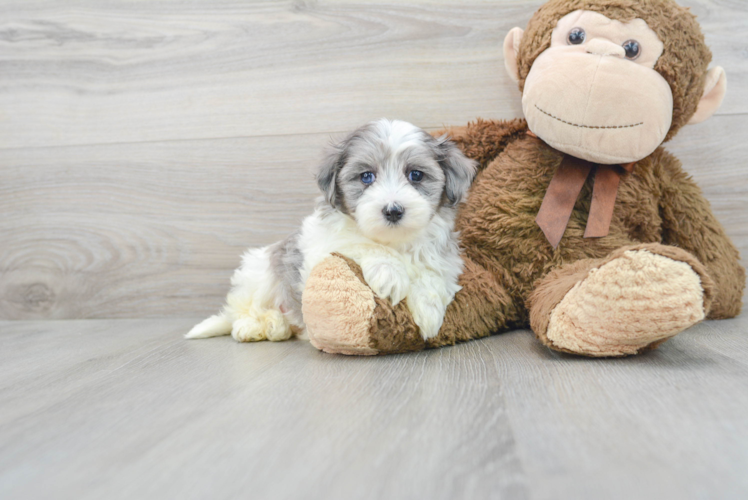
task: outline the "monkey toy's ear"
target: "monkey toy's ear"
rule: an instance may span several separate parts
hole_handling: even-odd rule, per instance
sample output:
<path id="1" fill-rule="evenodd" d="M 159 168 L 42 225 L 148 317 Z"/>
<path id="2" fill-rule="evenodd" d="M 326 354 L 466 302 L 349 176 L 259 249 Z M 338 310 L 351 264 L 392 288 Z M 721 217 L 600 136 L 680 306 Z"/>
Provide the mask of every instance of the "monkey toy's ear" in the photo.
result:
<path id="1" fill-rule="evenodd" d="M 706 76 L 706 82 L 704 92 L 696 111 L 687 124 L 696 124 L 704 121 L 709 118 L 715 113 L 722 103 L 726 93 L 727 85 L 727 81 L 726 74 L 723 68 L 718 66 L 710 70 Z"/>
<path id="2" fill-rule="evenodd" d="M 524 30 L 518 27 L 514 27 L 507 35 L 504 41 L 503 50 L 504 54 L 505 66 L 509 75 L 516 84 L 519 80 L 519 73 L 517 61 L 519 49 Z"/>

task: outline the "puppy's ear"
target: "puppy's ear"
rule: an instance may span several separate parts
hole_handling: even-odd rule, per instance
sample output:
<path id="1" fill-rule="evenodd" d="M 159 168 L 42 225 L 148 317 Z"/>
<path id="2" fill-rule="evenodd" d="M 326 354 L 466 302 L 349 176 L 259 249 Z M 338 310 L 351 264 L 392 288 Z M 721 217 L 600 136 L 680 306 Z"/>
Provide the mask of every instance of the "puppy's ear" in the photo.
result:
<path id="1" fill-rule="evenodd" d="M 339 194 L 337 184 L 337 176 L 345 162 L 347 138 L 340 143 L 331 145 L 327 150 L 324 159 L 318 167 L 315 177 L 319 188 L 324 195 L 327 202 L 335 208 L 342 209 L 342 201 Z"/>
<path id="2" fill-rule="evenodd" d="M 477 162 L 466 157 L 458 147 L 445 135 L 437 139 L 439 154 L 439 163 L 445 175 L 445 194 L 448 201 L 451 206 L 455 206 L 463 200 L 469 189 L 475 176 L 478 166 Z"/>

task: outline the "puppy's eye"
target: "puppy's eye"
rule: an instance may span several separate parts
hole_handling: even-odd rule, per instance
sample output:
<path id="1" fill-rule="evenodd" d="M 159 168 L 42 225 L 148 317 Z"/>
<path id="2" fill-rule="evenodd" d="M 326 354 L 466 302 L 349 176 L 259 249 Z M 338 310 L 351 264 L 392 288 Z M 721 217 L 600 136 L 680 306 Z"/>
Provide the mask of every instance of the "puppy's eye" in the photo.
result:
<path id="1" fill-rule="evenodd" d="M 412 182 L 420 182 L 423 178 L 424 175 L 423 172 L 417 170 L 413 170 L 409 172 L 409 180 Z"/>
<path id="2" fill-rule="evenodd" d="M 361 174 L 360 178 L 362 183 L 367 185 L 373 183 L 375 179 L 375 176 L 373 172 L 365 172 Z"/>
<path id="3" fill-rule="evenodd" d="M 584 42 L 586 35 L 584 29 L 580 28 L 573 28 L 569 33 L 567 39 L 569 44 L 576 45 L 582 44 Z"/>
<path id="4" fill-rule="evenodd" d="M 640 44 L 635 40 L 629 40 L 623 43 L 623 47 L 625 51 L 626 58 L 633 60 L 637 58 L 641 54 L 641 49 Z"/>

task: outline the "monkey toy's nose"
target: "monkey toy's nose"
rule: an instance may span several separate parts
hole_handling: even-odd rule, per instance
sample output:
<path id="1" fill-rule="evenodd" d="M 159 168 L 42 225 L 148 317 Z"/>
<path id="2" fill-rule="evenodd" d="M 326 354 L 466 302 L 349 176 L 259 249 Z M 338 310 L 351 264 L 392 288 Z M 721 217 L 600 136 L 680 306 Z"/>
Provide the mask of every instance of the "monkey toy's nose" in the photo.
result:
<path id="1" fill-rule="evenodd" d="M 586 47 L 587 53 L 595 55 L 625 57 L 626 53 L 623 47 L 607 40 L 595 38 L 587 42 Z"/>
<path id="2" fill-rule="evenodd" d="M 399 221 L 403 216 L 404 212 L 404 208 L 397 204 L 393 204 L 384 207 L 382 211 L 386 219 L 391 222 L 395 223 Z"/>

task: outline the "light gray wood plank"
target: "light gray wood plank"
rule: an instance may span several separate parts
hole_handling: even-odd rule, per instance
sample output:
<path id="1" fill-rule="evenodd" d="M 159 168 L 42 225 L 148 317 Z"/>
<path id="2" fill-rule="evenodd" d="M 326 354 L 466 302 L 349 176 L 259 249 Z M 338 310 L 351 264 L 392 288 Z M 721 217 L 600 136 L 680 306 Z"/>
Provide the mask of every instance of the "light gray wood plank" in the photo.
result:
<path id="1" fill-rule="evenodd" d="M 427 498 L 485 497 L 486 493 L 511 498 L 529 498 L 506 419 L 502 398 L 494 393 L 498 379 L 490 366 L 471 362 L 481 351 L 481 344 L 413 356 L 364 359 L 328 356 L 299 340 L 280 344 L 237 345 L 228 337 L 211 342 L 188 342 L 178 336 L 190 325 L 185 321 L 121 321 L 1 323 L 1 373 L 14 381 L 0 385 L 0 495 L 4 498 L 54 497 L 113 498 L 231 498 L 249 496 L 260 498 Z M 9 358 L 36 359 L 50 355 L 66 360 L 29 370 L 4 363 Z M 480 414 L 482 425 L 470 425 Z"/>
<path id="2" fill-rule="evenodd" d="M 228 278 L 245 247 L 267 244 L 282 238 L 297 229 L 303 217 L 312 211 L 318 191 L 310 173 L 330 137 L 321 134 L 286 137 L 170 142 L 76 148 L 54 148 L 0 151 L 0 229 L 4 242 L 0 250 L 0 316 L 12 319 L 27 317 L 44 318 L 172 316 L 216 310 L 228 289 Z"/>
<path id="3" fill-rule="evenodd" d="M 0 148 L 312 133 L 347 130 L 379 116 L 399 117 L 429 128 L 478 118 L 510 118 L 521 115 L 518 92 L 504 72 L 501 50 L 503 37 L 514 26 L 524 26 L 541 1 L 498 0 L 493 2 L 441 3 L 422 1 L 403 3 L 349 2 L 235 2 L 227 0 L 193 2 L 159 1 L 144 2 L 86 1 L 23 1 L 3 2 L 0 31 Z M 748 88 L 748 60 L 736 38 L 748 23 L 748 5 L 732 0 L 681 0 L 698 15 L 717 63 L 727 68 L 731 90 L 720 114 L 748 113 L 748 97 L 738 89 Z"/>
<path id="4" fill-rule="evenodd" d="M 288 95 L 289 108 L 303 115 L 308 105 L 329 107 L 315 116 L 314 127 L 296 127 L 296 121 L 272 121 L 277 102 L 259 110 L 248 123 L 274 122 L 272 130 L 230 132 L 264 133 L 275 130 L 284 136 L 134 143 L 97 146 L 0 149 L 0 229 L 4 244 L 0 248 L 0 318 L 166 317 L 215 311 L 226 291 L 228 278 L 244 247 L 268 244 L 290 233 L 310 210 L 316 192 L 308 171 L 316 162 L 329 133 L 293 135 L 294 130 L 342 129 L 360 124 L 363 114 L 353 122 L 357 107 L 383 102 L 394 110 L 425 112 L 443 117 L 436 123 L 461 124 L 475 116 L 518 116 L 518 93 L 507 83 L 489 88 L 515 107 L 497 106 L 490 98 L 464 116 L 443 110 L 448 107 L 460 113 L 467 109 L 463 100 L 418 93 L 399 77 L 386 98 L 348 92 L 335 94 L 348 109 L 340 118 L 324 92 L 339 92 L 335 77 L 302 103 L 294 102 L 293 80 L 271 81 L 273 88 Z M 191 82 L 196 78 L 218 78 L 260 70 L 283 73 L 305 67 L 291 53 L 273 56 L 275 36 L 291 47 L 322 45 L 318 71 L 305 73 L 309 78 L 330 79 L 329 63 L 354 58 L 354 43 L 322 34 L 334 24 L 319 21 L 332 16 L 359 38 L 357 47 L 377 47 L 391 59 L 374 59 L 383 71 L 398 72 L 398 65 L 414 65 L 409 48 L 414 42 L 423 50 L 437 48 L 451 76 L 438 78 L 440 92 L 463 74 L 447 63 L 453 50 L 468 51 L 472 59 L 504 78 L 496 54 L 500 38 L 493 21 L 519 25 L 534 7 L 532 2 L 479 2 L 457 8 L 418 2 L 395 8 L 371 2 L 359 4 L 241 4 L 226 3 L 185 5 L 179 2 L 131 3 L 78 2 L 64 6 L 48 1 L 3 4 L 9 15 L 0 34 L 0 63 L 15 71 L 2 72 L 0 94 L 12 102 L 0 116 L 1 137 L 17 145 L 25 127 L 32 127 L 38 139 L 51 130 L 63 143 L 138 140 L 173 136 L 147 132 L 151 123 L 160 106 L 145 99 L 148 117 L 138 103 L 114 104 L 121 96 L 154 96 L 173 90 L 174 81 Z M 702 185 L 715 210 L 745 257 L 748 253 L 748 198 L 743 163 L 748 153 L 745 141 L 735 140 L 736 131 L 748 130 L 748 116 L 721 115 L 707 124 L 684 129 L 669 147 Z M 730 29 L 723 21 L 741 19 L 741 8 L 725 2 L 694 2 L 692 6 L 705 24 L 706 36 L 729 37 Z M 179 109 L 193 109 L 205 131 L 223 119 L 209 118 L 227 101 L 197 99 Z M 254 35 L 241 34 L 241 26 L 265 26 L 263 54 L 235 58 L 235 52 Z M 11 111 L 16 104 L 36 106 L 39 113 L 52 113 L 56 102 L 47 93 L 66 88 L 59 118 Z M 117 120 L 117 136 L 92 136 L 77 126 L 92 117 L 84 109 L 91 98 L 104 100 L 91 105 L 94 113 L 109 113 L 89 122 L 90 133 L 110 134 L 107 120 Z M 96 79 L 112 69 L 112 61 L 119 61 L 117 91 L 90 93 L 87 86 L 114 84 Z M 168 128 L 180 139 L 200 135 L 179 127 L 192 122 L 170 108 Z M 196 39 L 192 30 L 214 22 L 216 31 L 210 42 Z M 471 21 L 481 17 L 463 36 L 448 27 Z M 197 57 L 206 42 L 216 51 L 212 58 Z M 470 99 L 482 95 L 471 87 L 460 87 Z M 254 79 L 236 87 L 251 93 Z M 433 85 L 431 69 L 418 73 Z M 471 75 L 470 85 L 489 80 Z M 727 99 L 725 114 L 738 109 Z M 168 78 L 160 88 L 158 78 Z M 56 144 L 45 139 L 37 144 Z"/>
<path id="5" fill-rule="evenodd" d="M 744 498 L 748 493 L 748 392 L 748 368 L 743 355 L 748 351 L 748 317 L 698 325 L 651 353 L 621 360 L 595 360 L 556 354 L 539 345 L 530 332 L 519 331 L 450 348 L 399 356 L 356 358 L 322 354 L 304 342 L 238 344 L 227 338 L 185 342 L 180 336 L 192 323 L 188 320 L 112 320 L 0 322 L 0 495 L 4 498 L 319 498 L 510 498 L 649 499 Z"/>
<path id="6" fill-rule="evenodd" d="M 730 322 L 708 322 L 688 330 L 652 353 L 620 360 L 593 360 L 558 354 L 539 345 L 532 336 L 516 332 L 508 334 L 511 339 L 490 344 L 492 350 L 502 350 L 502 375 L 507 387 L 505 396 L 512 425 L 528 479 L 534 486 L 532 497 L 542 499 L 569 498 L 743 498 L 748 488 L 748 421 L 745 417 L 748 395 L 745 390 L 748 373 L 747 365 L 720 352 L 725 343 L 746 351 L 748 322 L 743 316 Z"/>
<path id="7" fill-rule="evenodd" d="M 312 209 L 318 192 L 311 175 L 330 134 L 194 141 L 0 150 L 0 232 L 4 239 L 0 251 L 0 319 L 178 317 L 187 314 L 207 314 L 218 309 L 227 290 L 229 277 L 245 248 L 268 244 L 289 235 Z M 748 143 L 731 138 L 735 130 L 748 130 L 748 115 L 714 117 L 711 123 L 687 128 L 667 147 L 684 162 L 684 167 L 701 184 L 716 213 L 744 256 L 748 258 L 748 185 L 744 165 L 748 152 Z"/>
<path id="8" fill-rule="evenodd" d="M 744 342 L 747 335 L 745 314 L 740 317 L 733 319 L 716 322 L 712 321 L 705 322 L 696 327 L 697 331 L 704 333 L 701 335 L 692 337 L 698 346 L 712 351 L 728 359 L 730 363 L 736 363 L 744 365 L 748 365 L 748 343 Z"/>

